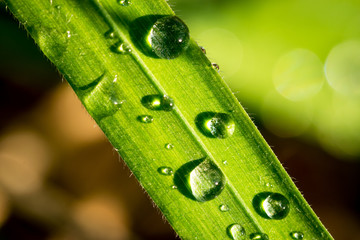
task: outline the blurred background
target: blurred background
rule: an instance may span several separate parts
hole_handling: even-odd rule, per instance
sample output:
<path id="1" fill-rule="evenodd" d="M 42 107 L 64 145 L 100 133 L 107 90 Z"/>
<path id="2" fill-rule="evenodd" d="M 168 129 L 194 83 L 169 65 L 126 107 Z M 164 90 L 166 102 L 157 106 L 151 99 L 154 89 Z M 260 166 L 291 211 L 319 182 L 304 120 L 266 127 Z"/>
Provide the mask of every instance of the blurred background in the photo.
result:
<path id="1" fill-rule="evenodd" d="M 321 220 L 337 240 L 360 239 L 360 93 L 360 0 L 256 0 L 170 0 L 170 4 L 178 15 L 188 24 L 193 38 L 206 49 L 209 59 L 220 65 L 220 73 L 241 102 Z M 68 85 L 49 61 L 45 59 L 26 33 L 5 9 L 5 5 L 0 0 L 0 239 L 46 239 L 50 240 L 81 239 L 127 240 L 146 239 L 176 239 L 175 235 L 148 198 L 95 123 L 86 112 Z"/>

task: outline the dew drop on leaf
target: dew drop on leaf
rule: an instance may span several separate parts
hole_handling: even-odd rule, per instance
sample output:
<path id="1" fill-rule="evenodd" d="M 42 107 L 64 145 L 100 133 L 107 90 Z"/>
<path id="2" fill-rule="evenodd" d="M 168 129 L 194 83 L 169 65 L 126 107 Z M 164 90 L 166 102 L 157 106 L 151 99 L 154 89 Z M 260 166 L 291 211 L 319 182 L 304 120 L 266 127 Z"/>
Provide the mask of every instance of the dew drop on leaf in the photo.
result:
<path id="1" fill-rule="evenodd" d="M 219 210 L 222 212 L 227 212 L 231 209 L 225 204 L 221 204 L 219 207 Z"/>
<path id="2" fill-rule="evenodd" d="M 173 169 L 169 167 L 160 167 L 159 169 L 158 167 L 158 172 L 163 175 L 169 176 L 173 175 Z"/>
<path id="3" fill-rule="evenodd" d="M 214 69 L 218 71 L 220 70 L 220 68 L 218 64 L 217 63 L 213 63 L 211 64 Z"/>
<path id="4" fill-rule="evenodd" d="M 253 205 L 258 214 L 263 217 L 269 219 L 282 219 L 286 217 L 289 213 L 290 209 L 290 204 L 287 198 L 281 194 L 279 193 L 267 192 L 263 192 L 256 195 L 253 200 Z"/>
<path id="5" fill-rule="evenodd" d="M 116 53 L 125 54 L 130 53 L 132 51 L 129 45 L 125 43 L 118 43 L 114 44 L 111 48 L 112 51 Z"/>
<path id="6" fill-rule="evenodd" d="M 165 144 L 165 148 L 168 150 L 170 150 L 174 148 L 174 145 L 170 143 L 166 143 L 168 144 Z"/>
<path id="7" fill-rule="evenodd" d="M 226 138 L 233 135 L 235 128 L 235 124 L 233 120 L 229 114 L 223 113 L 207 112 L 203 112 L 197 116 L 195 121 L 197 126 L 199 129 L 205 136 L 213 138 L 222 138 L 220 139 Z"/>
<path id="8" fill-rule="evenodd" d="M 213 199 L 217 197 L 222 192 L 226 182 L 226 180 L 222 172 L 212 161 L 205 159 L 201 159 L 186 163 L 175 173 L 174 182 L 178 186 L 181 193 L 190 198 L 197 201 L 202 202 L 208 201 Z"/>
<path id="9" fill-rule="evenodd" d="M 291 238 L 295 240 L 302 240 L 304 238 L 304 234 L 302 232 L 296 231 L 294 231 L 290 233 Z"/>
<path id="10" fill-rule="evenodd" d="M 158 94 L 159 95 L 150 95 L 144 96 L 141 100 L 141 102 L 143 105 L 145 107 L 152 110 L 163 111 L 170 111 L 174 109 L 174 102 L 172 98 L 166 95 L 162 95 Z"/>
<path id="11" fill-rule="evenodd" d="M 261 233 L 257 232 L 259 233 L 254 233 L 250 234 L 250 239 L 253 240 L 269 240 L 269 239 L 268 235 L 264 233 Z"/>
<path id="12" fill-rule="evenodd" d="M 149 115 L 140 115 L 142 116 L 138 116 L 137 119 L 139 121 L 142 123 L 152 123 L 153 121 L 153 117 Z"/>
<path id="13" fill-rule="evenodd" d="M 239 240 L 247 238 L 246 237 L 246 232 L 244 228 L 239 224 L 236 224 L 238 223 L 230 225 L 227 229 L 227 233 L 231 239 L 235 240 Z"/>
<path id="14" fill-rule="evenodd" d="M 105 35 L 106 38 L 113 39 L 115 38 L 115 32 L 111 30 L 110 30 L 106 32 Z"/>
<path id="15" fill-rule="evenodd" d="M 148 37 L 148 41 L 150 45 L 153 52 L 160 58 L 169 59 L 173 59 L 177 57 L 188 47 L 190 39 L 189 30 L 185 23 L 179 18 L 175 16 L 167 16 L 157 20 L 151 28 L 150 33 Z"/>
<path id="16" fill-rule="evenodd" d="M 131 1 L 129 0 L 118 0 L 118 3 L 122 6 L 127 6 L 131 5 Z"/>

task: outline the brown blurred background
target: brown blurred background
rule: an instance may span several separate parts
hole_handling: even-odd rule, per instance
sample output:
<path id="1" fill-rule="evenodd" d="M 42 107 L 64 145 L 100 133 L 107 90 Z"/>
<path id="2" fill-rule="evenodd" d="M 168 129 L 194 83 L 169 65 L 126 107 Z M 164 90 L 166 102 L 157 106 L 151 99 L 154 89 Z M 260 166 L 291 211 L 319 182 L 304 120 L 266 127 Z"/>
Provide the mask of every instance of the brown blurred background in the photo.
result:
<path id="1" fill-rule="evenodd" d="M 26 33 L 10 15 L 0 1 L 0 211 L 0 239 L 46 239 L 50 240 L 81 239 L 127 240 L 146 239 L 176 239 L 175 234 L 141 188 L 103 134 L 81 105 L 76 96 L 49 61 L 45 59 Z M 238 93 L 237 95 L 270 145 L 326 227 L 337 240 L 360 239 L 360 182 L 358 177 L 360 170 L 360 159 L 358 155 L 327 151 L 310 133 L 292 134 L 291 129 L 300 128 L 295 120 L 287 135 L 287 129 L 269 128 L 262 110 L 250 96 L 252 92 L 246 86 L 233 84 L 231 77 L 226 78 L 227 70 L 221 72 L 235 91 L 247 91 L 244 95 Z M 220 31 L 202 33 L 197 30 L 201 13 L 205 18 L 217 13 L 224 14 L 225 10 L 218 9 L 219 5 L 230 8 L 231 4 L 239 4 L 248 11 L 248 15 L 263 7 L 262 3 L 252 4 L 247 1 L 184 1 L 172 1 L 179 15 L 184 18 L 197 37 L 214 35 Z M 272 111 L 280 119 L 289 117 L 286 110 Z M 223 34 L 229 34 L 231 27 L 227 27 Z M 245 42 L 241 48 L 247 48 Z M 211 55 L 211 48 L 207 48 Z"/>

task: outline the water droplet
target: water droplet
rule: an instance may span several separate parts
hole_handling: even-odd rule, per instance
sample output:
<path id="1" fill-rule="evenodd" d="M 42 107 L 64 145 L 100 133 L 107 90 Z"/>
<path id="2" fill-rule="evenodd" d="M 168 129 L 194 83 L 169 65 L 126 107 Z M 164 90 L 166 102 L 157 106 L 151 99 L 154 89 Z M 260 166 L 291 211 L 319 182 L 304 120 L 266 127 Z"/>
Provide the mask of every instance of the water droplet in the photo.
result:
<path id="1" fill-rule="evenodd" d="M 266 187 L 272 188 L 274 186 L 270 183 L 266 183 Z"/>
<path id="2" fill-rule="evenodd" d="M 131 5 L 131 1 L 129 0 L 119 0 L 118 3 L 122 6 L 127 6 Z"/>
<path id="3" fill-rule="evenodd" d="M 106 32 L 105 35 L 106 38 L 113 39 L 115 38 L 115 32 L 111 30 L 110 30 Z"/>
<path id="4" fill-rule="evenodd" d="M 60 5 L 56 5 L 55 7 L 58 11 L 59 9 L 60 11 L 61 7 Z"/>
<path id="5" fill-rule="evenodd" d="M 165 148 L 169 150 L 173 149 L 174 147 L 174 145 L 170 143 L 166 143 L 168 144 L 165 144 Z"/>
<path id="6" fill-rule="evenodd" d="M 230 209 L 226 204 L 222 204 L 219 206 L 219 210 L 222 212 L 226 212 L 230 210 Z"/>
<path id="7" fill-rule="evenodd" d="M 68 29 L 68 31 L 66 31 L 66 35 L 68 39 L 69 38 L 71 37 L 71 33 Z"/>
<path id="8" fill-rule="evenodd" d="M 142 122 L 143 123 L 152 123 L 153 121 L 153 117 L 149 115 L 142 115 L 137 117 L 138 121 Z"/>
<path id="9" fill-rule="evenodd" d="M 290 204 L 287 198 L 281 194 L 279 193 L 267 192 L 263 192 L 256 195 L 253 200 L 253 205 L 258 214 L 265 218 L 270 219 L 281 219 L 285 218 L 288 214 L 290 210 Z"/>
<path id="10" fill-rule="evenodd" d="M 205 112 L 198 115 L 195 120 L 196 124 L 199 129 L 205 136 L 215 138 L 226 138 L 232 135 L 233 135 L 235 128 L 235 124 L 231 116 L 225 113 Z"/>
<path id="11" fill-rule="evenodd" d="M 125 43 L 117 43 L 111 47 L 111 50 L 116 53 L 126 54 L 131 52 L 132 51 L 129 45 Z"/>
<path id="12" fill-rule="evenodd" d="M 226 181 L 225 177 L 221 171 L 212 161 L 205 159 L 200 159 L 198 160 L 192 161 L 185 164 L 175 173 L 174 182 L 178 186 L 181 193 L 190 198 L 198 201 L 203 202 L 211 200 L 217 197 L 222 191 L 225 185 Z"/>
<path id="13" fill-rule="evenodd" d="M 212 67 L 216 70 L 219 71 L 220 69 L 219 65 L 216 63 L 212 63 Z"/>
<path id="14" fill-rule="evenodd" d="M 228 162 L 226 160 L 222 162 L 224 165 L 228 165 Z"/>
<path id="15" fill-rule="evenodd" d="M 263 233 L 254 233 L 250 234 L 250 239 L 253 240 L 268 240 L 269 238 L 267 234 Z"/>
<path id="16" fill-rule="evenodd" d="M 170 111 L 174 109 L 174 102 L 172 98 L 166 95 L 146 95 L 148 96 L 144 96 L 141 100 L 141 104 L 142 102 L 143 106 L 149 109 L 154 110 Z"/>
<path id="17" fill-rule="evenodd" d="M 227 229 L 227 233 L 231 239 L 236 240 L 245 239 L 246 235 L 246 232 L 244 228 L 239 224 L 231 224 Z"/>
<path id="18" fill-rule="evenodd" d="M 206 54 L 206 49 L 204 47 L 200 46 L 201 51 L 205 54 Z"/>
<path id="19" fill-rule="evenodd" d="M 171 188 L 173 189 L 177 189 L 179 188 L 175 185 L 172 185 Z"/>
<path id="20" fill-rule="evenodd" d="M 157 170 L 160 174 L 164 175 L 169 176 L 173 175 L 173 169 L 169 167 L 161 167 Z"/>
<path id="21" fill-rule="evenodd" d="M 152 50 L 158 58 L 172 59 L 177 57 L 188 47 L 190 39 L 189 30 L 185 23 L 179 18 L 175 16 L 167 16 L 162 18 L 158 19 L 152 27 L 150 33 L 148 37 L 148 41 L 150 45 Z"/>
<path id="22" fill-rule="evenodd" d="M 293 231 L 295 232 L 291 232 L 290 235 L 292 239 L 297 240 L 302 240 L 304 238 L 304 234 L 303 233 L 298 231 Z"/>

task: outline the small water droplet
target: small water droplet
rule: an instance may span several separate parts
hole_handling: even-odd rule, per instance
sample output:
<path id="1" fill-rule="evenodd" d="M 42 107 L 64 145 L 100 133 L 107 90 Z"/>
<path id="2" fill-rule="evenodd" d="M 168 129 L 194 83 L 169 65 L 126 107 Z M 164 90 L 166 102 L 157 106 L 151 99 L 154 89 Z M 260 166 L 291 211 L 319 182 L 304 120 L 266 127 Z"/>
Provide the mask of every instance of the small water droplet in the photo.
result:
<path id="1" fill-rule="evenodd" d="M 253 200 L 253 205 L 255 209 L 258 213 L 261 216 L 268 219 L 281 219 L 285 218 L 288 214 L 290 210 L 290 204 L 287 198 L 281 194 L 279 193 L 267 192 L 263 192 L 256 195 Z"/>
<path id="2" fill-rule="evenodd" d="M 295 240 L 302 240 L 304 238 L 304 234 L 302 232 L 296 231 L 294 231 L 290 233 L 291 238 Z"/>
<path id="3" fill-rule="evenodd" d="M 246 235 L 246 232 L 244 228 L 239 224 L 233 224 L 227 227 L 227 233 L 231 239 L 236 240 L 245 239 Z"/>
<path id="4" fill-rule="evenodd" d="M 118 0 L 118 3 L 122 6 L 127 6 L 131 5 L 131 1 L 129 0 Z"/>
<path id="5" fill-rule="evenodd" d="M 157 170 L 160 174 L 164 175 L 169 176 L 173 175 L 173 169 L 169 167 L 161 167 Z"/>
<path id="6" fill-rule="evenodd" d="M 228 165 L 228 162 L 226 160 L 222 162 L 224 165 Z"/>
<path id="7" fill-rule="evenodd" d="M 231 209 L 225 204 L 221 204 L 219 207 L 219 210 L 222 212 L 227 212 Z"/>
<path id="8" fill-rule="evenodd" d="M 204 47 L 200 46 L 201 51 L 205 54 L 206 54 L 206 49 Z"/>
<path id="9" fill-rule="evenodd" d="M 175 16 L 167 16 L 157 20 L 151 29 L 148 38 L 148 42 L 152 50 L 158 58 L 172 59 L 177 57 L 188 47 L 190 39 L 189 30 L 185 23 L 179 18 Z"/>
<path id="10" fill-rule="evenodd" d="M 138 121 L 142 122 L 143 123 L 152 123 L 153 121 L 153 117 L 149 115 L 142 115 L 137 117 Z"/>
<path id="11" fill-rule="evenodd" d="M 235 124 L 233 120 L 229 114 L 224 113 L 206 112 L 205 112 L 198 115 L 195 120 L 196 124 L 199 129 L 205 136 L 215 138 L 226 138 L 232 135 L 233 135 L 235 128 Z"/>
<path id="12" fill-rule="evenodd" d="M 219 71 L 220 69 L 219 65 L 216 63 L 212 63 L 212 67 L 216 70 Z"/>
<path id="13" fill-rule="evenodd" d="M 174 102 L 172 98 L 166 95 L 146 95 L 148 96 L 144 96 L 141 100 L 141 104 L 142 102 L 143 106 L 149 109 L 154 110 L 170 111 L 174 109 Z"/>
<path id="14" fill-rule="evenodd" d="M 71 32 L 68 30 L 66 33 L 67 38 L 71 38 Z"/>
<path id="15" fill-rule="evenodd" d="M 217 197 L 222 192 L 226 182 L 226 180 L 223 174 L 219 168 L 211 161 L 206 159 L 201 159 L 192 161 L 185 164 L 179 169 L 177 171 L 174 178 L 174 181 L 179 188 L 180 192 L 191 199 L 203 202 L 211 200 Z"/>
<path id="16" fill-rule="evenodd" d="M 270 183 L 266 183 L 266 187 L 272 188 L 274 186 Z"/>
<path id="17" fill-rule="evenodd" d="M 177 189 L 179 188 L 175 185 L 172 185 L 171 188 L 173 189 Z"/>
<path id="18" fill-rule="evenodd" d="M 165 148 L 169 150 L 173 149 L 174 147 L 174 145 L 170 143 L 166 143 L 168 144 L 165 144 Z"/>
<path id="19" fill-rule="evenodd" d="M 126 54 L 131 52 L 132 51 L 129 45 L 125 43 L 117 43 L 111 47 L 111 50 L 116 53 Z"/>
<path id="20" fill-rule="evenodd" d="M 110 30 L 106 32 L 105 35 L 106 38 L 113 39 L 115 38 L 115 32 L 111 30 Z"/>
<path id="21" fill-rule="evenodd" d="M 254 233 L 250 234 L 250 239 L 253 240 L 268 240 L 269 238 L 267 234 L 263 233 Z"/>
<path id="22" fill-rule="evenodd" d="M 56 5 L 55 7 L 58 11 L 59 9 L 60 11 L 61 7 L 60 5 Z"/>

